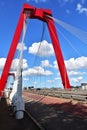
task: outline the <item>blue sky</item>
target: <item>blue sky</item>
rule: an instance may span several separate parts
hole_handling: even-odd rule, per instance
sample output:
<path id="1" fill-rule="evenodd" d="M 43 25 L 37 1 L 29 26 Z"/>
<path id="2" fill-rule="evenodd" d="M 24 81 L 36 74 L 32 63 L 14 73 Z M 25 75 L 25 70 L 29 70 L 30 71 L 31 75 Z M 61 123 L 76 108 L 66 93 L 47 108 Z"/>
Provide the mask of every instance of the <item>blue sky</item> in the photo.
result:
<path id="1" fill-rule="evenodd" d="M 22 7 L 24 3 L 27 3 L 38 8 L 41 8 L 48 9 L 52 10 L 53 17 L 59 20 L 63 21 L 68 24 L 75 27 L 75 28 L 79 28 L 85 32 L 87 32 L 87 0 L 0 0 L 0 45 L 1 43 L 0 50 L 0 72 L 1 70 L 2 72 L 6 57 L 8 53 L 9 49 L 15 30 L 19 17 Z M 38 50 L 38 46 L 39 46 L 43 29 L 43 23 L 42 21 L 29 19 L 28 21 L 28 25 L 26 34 L 25 39 L 24 57 L 23 62 L 23 86 L 32 86 L 32 85 L 36 87 L 63 87 L 61 83 L 61 79 L 57 67 L 53 49 L 52 46 L 50 37 L 48 31 L 46 23 L 45 26 L 45 30 L 42 43 L 41 42 L 41 47 L 37 55 L 36 51 Z M 86 49 L 87 47 L 86 42 L 86 38 L 87 34 L 83 35 L 82 31 L 80 31 L 81 36 L 80 37 L 79 35 L 80 39 L 76 38 L 76 37 L 61 26 L 56 22 L 55 23 L 55 24 L 60 42 L 61 47 L 63 54 L 66 66 L 68 72 L 71 85 L 79 85 L 83 82 L 87 82 L 87 54 Z M 17 67 L 18 59 L 17 60 L 18 56 L 17 50 L 16 52 L 12 66 L 11 71 L 15 71 Z M 84 39 L 85 42 L 81 41 L 81 38 Z M 75 35 L 79 36 L 77 35 L 75 31 Z M 21 40 L 21 38 L 19 42 L 20 44 Z M 73 30 L 70 31 L 73 32 Z M 39 74 L 36 73 L 39 72 Z"/>

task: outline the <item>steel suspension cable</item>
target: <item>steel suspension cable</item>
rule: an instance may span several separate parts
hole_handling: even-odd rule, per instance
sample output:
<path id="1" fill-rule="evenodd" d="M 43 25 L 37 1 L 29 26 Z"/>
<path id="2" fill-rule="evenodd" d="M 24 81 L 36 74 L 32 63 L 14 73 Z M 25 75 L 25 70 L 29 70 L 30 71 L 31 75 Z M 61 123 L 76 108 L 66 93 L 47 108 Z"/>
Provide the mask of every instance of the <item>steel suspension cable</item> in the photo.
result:
<path id="1" fill-rule="evenodd" d="M 69 42 L 69 44 L 74 51 L 79 55 L 77 56 L 81 56 L 81 53 L 73 46 L 71 42 L 60 30 L 60 29 L 57 28 L 57 30 L 67 42 L 68 44 Z"/>
<path id="2" fill-rule="evenodd" d="M 43 28 L 41 36 L 40 43 L 36 54 L 35 57 L 33 65 L 34 67 L 36 60 L 37 62 L 37 57 L 40 49 L 43 38 L 45 30 L 45 23 L 43 21 Z"/>
<path id="3" fill-rule="evenodd" d="M 45 22 L 43 22 L 43 27 L 41 37 L 38 49 L 34 59 L 34 62 L 32 66 L 35 66 L 35 64 L 37 60 L 39 52 L 41 45 L 41 44 L 43 40 L 45 29 Z M 37 71 L 37 75 L 38 77 L 38 73 Z M 39 73 L 40 73 L 40 72 L 39 71 Z M 34 78 L 34 80 L 35 80 L 35 79 Z"/>
<path id="4" fill-rule="evenodd" d="M 22 36 L 20 44 L 19 52 L 16 52 L 15 56 L 18 60 L 21 52 L 22 53 L 21 51 L 24 49 L 24 41 L 27 29 L 28 24 L 28 20 L 27 17 L 26 19 L 24 15 L 24 23 L 23 27 Z"/>
<path id="5" fill-rule="evenodd" d="M 71 24 L 68 24 L 60 20 L 53 17 L 47 15 L 47 17 L 51 18 L 52 19 L 58 24 L 68 31 L 76 37 L 86 44 L 87 44 L 87 32 L 84 31 L 80 29 L 70 25 Z"/>
<path id="6" fill-rule="evenodd" d="M 20 60 L 18 68 L 21 67 L 22 70 L 23 66 L 23 53 L 24 45 L 24 41 L 26 33 L 28 23 L 27 22 L 27 18 L 26 20 L 24 16 L 24 23 L 23 27 L 22 40 L 20 44 L 21 44 L 20 49 L 20 59 L 18 60 Z"/>

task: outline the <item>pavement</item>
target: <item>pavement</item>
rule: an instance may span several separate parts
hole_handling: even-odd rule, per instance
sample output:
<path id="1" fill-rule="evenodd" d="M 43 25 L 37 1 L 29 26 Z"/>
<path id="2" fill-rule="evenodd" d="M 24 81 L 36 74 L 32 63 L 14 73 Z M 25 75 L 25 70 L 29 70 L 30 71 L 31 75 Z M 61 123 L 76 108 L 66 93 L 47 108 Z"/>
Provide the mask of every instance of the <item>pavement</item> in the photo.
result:
<path id="1" fill-rule="evenodd" d="M 2 98 L 0 102 L 0 130 L 39 130 L 39 129 L 27 115 L 25 114 L 23 119 L 19 120 L 15 119 L 15 117 L 12 111 L 12 109 L 9 105 L 8 103 L 8 99 L 4 98 Z"/>

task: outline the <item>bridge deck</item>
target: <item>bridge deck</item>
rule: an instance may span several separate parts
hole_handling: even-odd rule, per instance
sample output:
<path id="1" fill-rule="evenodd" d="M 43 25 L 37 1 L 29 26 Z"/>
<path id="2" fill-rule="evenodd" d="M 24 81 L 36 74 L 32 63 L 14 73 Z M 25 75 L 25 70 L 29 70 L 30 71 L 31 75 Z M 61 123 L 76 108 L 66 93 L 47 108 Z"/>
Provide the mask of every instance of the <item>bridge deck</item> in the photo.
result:
<path id="1" fill-rule="evenodd" d="M 10 130 L 40 130 L 33 122 L 26 114 L 24 118 L 25 119 L 20 120 L 16 120 L 15 117 L 14 117 L 10 114 L 12 114 L 12 111 L 8 105 L 6 101 L 6 98 L 2 98 L 2 101 L 0 101 L 0 130 L 7 130 L 5 129 Z"/>
<path id="2" fill-rule="evenodd" d="M 47 130 L 87 130 L 87 105 L 77 101 L 70 101 L 69 99 L 57 98 L 48 96 L 40 95 L 32 93 L 27 92 L 23 92 L 23 96 L 25 103 L 27 111 L 29 111 L 32 116 Z"/>

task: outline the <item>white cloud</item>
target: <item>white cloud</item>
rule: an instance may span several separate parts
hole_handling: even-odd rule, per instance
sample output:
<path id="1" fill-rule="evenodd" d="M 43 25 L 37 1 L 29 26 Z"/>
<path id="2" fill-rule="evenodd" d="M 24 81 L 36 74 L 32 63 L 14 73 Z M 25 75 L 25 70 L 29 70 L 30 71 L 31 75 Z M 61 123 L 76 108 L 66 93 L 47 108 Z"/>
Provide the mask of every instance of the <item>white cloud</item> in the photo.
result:
<path id="1" fill-rule="evenodd" d="M 79 74 L 83 74 L 83 71 L 82 73 L 74 71 L 80 69 L 87 69 L 87 57 L 84 56 L 80 57 L 79 57 L 75 59 L 76 58 L 71 58 L 68 60 L 63 61 L 65 62 L 65 67 L 66 65 L 67 70 L 69 70 L 69 74 L 71 75 L 72 73 L 74 75 Z M 58 69 L 57 65 L 57 61 L 54 61 L 53 64 L 54 64 L 54 68 Z M 85 72 L 84 71 L 84 73 L 85 73 Z"/>
<path id="2" fill-rule="evenodd" d="M 75 78 L 77 77 L 73 78 L 70 78 L 70 81 L 76 83 L 78 83 L 84 78 L 81 76 L 79 77 Z"/>
<path id="3" fill-rule="evenodd" d="M 0 58 L 0 70 L 2 70 L 5 64 L 6 58 Z"/>
<path id="4" fill-rule="evenodd" d="M 50 64 L 48 60 L 45 60 L 41 61 L 41 66 L 44 67 L 52 67 L 52 65 Z"/>
<path id="5" fill-rule="evenodd" d="M 52 72 L 48 70 L 43 70 L 45 69 L 39 66 L 38 67 L 30 68 L 27 70 L 23 71 L 23 76 L 30 76 L 28 75 L 33 76 L 45 76 L 52 75 Z"/>
<path id="6" fill-rule="evenodd" d="M 15 59 L 12 61 L 11 70 L 10 69 L 11 73 L 13 72 L 14 74 L 17 69 L 19 60 L 20 59 L 15 58 L 17 59 Z M 6 59 L 7 58 L 0 58 L 0 71 L 2 71 L 4 67 Z M 25 59 L 23 59 L 23 69 L 27 69 L 28 67 L 27 60 Z"/>
<path id="7" fill-rule="evenodd" d="M 54 80 L 47 80 L 48 83 L 54 83 Z"/>
<path id="8" fill-rule="evenodd" d="M 55 80 L 61 80 L 61 78 L 60 77 L 56 77 Z"/>
<path id="9" fill-rule="evenodd" d="M 72 58 L 66 61 L 65 62 L 66 68 L 69 70 L 84 69 L 87 69 L 87 57 L 81 56 L 83 57 L 79 57 L 75 59 L 76 58 Z"/>
<path id="10" fill-rule="evenodd" d="M 38 84 L 38 82 L 34 81 L 36 82 L 33 82 L 34 85 Z"/>
<path id="11" fill-rule="evenodd" d="M 19 50 L 21 50 L 22 46 L 21 42 L 20 44 L 19 42 L 17 48 Z M 23 50 L 27 50 L 27 48 L 24 44 L 23 46 Z"/>
<path id="12" fill-rule="evenodd" d="M 29 78 L 25 78 L 24 76 L 23 80 L 25 81 L 29 81 Z"/>
<path id="13" fill-rule="evenodd" d="M 34 42 L 30 48 L 29 46 L 29 53 L 40 56 L 41 57 L 45 56 L 45 57 L 49 56 L 53 56 L 54 55 L 54 51 L 52 46 L 53 45 L 49 43 L 45 40 L 44 40 L 40 43 L 41 42 L 35 43 Z"/>
<path id="14" fill-rule="evenodd" d="M 82 6 L 79 2 L 77 5 L 77 6 L 76 10 L 80 12 L 78 13 L 86 13 L 87 15 L 87 8 L 83 7 Z"/>
<path id="15" fill-rule="evenodd" d="M 68 71 L 69 76 L 75 76 L 82 75 L 86 74 L 86 72 L 82 72 L 76 71 L 70 70 L 72 71 Z"/>
<path id="16" fill-rule="evenodd" d="M 86 74 L 86 72 L 82 72 L 76 71 L 70 70 L 72 71 L 68 71 L 69 76 L 77 76 Z"/>
<path id="17" fill-rule="evenodd" d="M 75 59 L 75 58 L 72 58 L 66 61 L 65 61 L 65 65 L 66 65 L 67 71 L 68 72 L 69 78 L 70 76 L 81 76 L 81 77 L 87 73 L 85 72 L 83 70 L 86 70 L 87 69 L 87 57 L 82 56 L 82 57 L 79 57 Z M 79 82 L 80 79 L 79 78 L 72 78 L 72 81 L 74 81 L 75 82 L 76 81 L 76 82 Z M 54 65 L 54 68 L 58 69 L 58 67 L 57 67 L 57 62 L 56 61 L 53 62 Z M 82 70 L 82 71 L 81 70 Z"/>
<path id="18" fill-rule="evenodd" d="M 79 2 L 77 5 L 77 10 L 80 11 L 82 7 L 82 6 Z"/>
<path id="19" fill-rule="evenodd" d="M 19 61 L 19 59 L 15 58 L 17 59 L 14 59 L 11 66 L 11 70 L 17 70 L 18 65 Z M 25 59 L 23 59 L 23 69 L 27 69 L 28 67 L 27 60 Z"/>
<path id="20" fill-rule="evenodd" d="M 54 64 L 54 68 L 58 69 L 57 61 L 54 61 L 53 64 Z"/>

